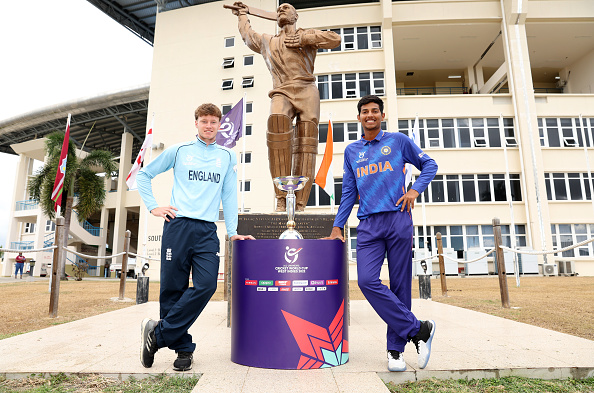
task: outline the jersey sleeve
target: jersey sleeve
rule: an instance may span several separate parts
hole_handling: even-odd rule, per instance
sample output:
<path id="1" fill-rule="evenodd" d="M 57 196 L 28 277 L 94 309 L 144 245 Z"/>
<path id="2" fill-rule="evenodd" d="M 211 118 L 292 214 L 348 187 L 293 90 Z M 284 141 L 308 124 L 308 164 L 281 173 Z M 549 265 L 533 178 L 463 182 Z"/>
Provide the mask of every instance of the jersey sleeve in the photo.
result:
<path id="1" fill-rule="evenodd" d="M 172 146 L 166 150 L 139 171 L 136 178 L 138 190 L 142 200 L 149 211 L 149 212 L 159 206 L 153 194 L 152 187 L 152 179 L 159 174 L 165 172 L 173 167 L 175 162 L 175 156 L 177 152 L 177 146 Z"/>
<path id="2" fill-rule="evenodd" d="M 237 191 L 237 159 L 235 153 L 229 150 L 230 158 L 230 163 L 224 178 L 222 192 L 221 196 L 223 208 L 225 224 L 228 236 L 231 237 L 237 234 L 238 214 Z"/>
<path id="3" fill-rule="evenodd" d="M 404 137 L 402 147 L 404 161 L 413 165 L 422 172 L 411 187 L 420 194 L 424 191 L 436 175 L 438 168 L 437 163 L 425 153 L 408 137 Z"/>

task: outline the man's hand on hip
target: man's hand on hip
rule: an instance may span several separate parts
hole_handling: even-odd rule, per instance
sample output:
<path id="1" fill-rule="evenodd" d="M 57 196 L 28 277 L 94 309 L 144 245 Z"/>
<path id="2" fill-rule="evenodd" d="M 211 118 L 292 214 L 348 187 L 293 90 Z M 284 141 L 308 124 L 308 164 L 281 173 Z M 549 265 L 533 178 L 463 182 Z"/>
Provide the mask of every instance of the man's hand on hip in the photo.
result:
<path id="1" fill-rule="evenodd" d="M 171 219 L 175 218 L 176 216 L 176 212 L 178 209 L 172 206 L 168 206 L 164 207 L 158 207 L 151 210 L 151 214 L 152 214 L 157 217 L 161 217 L 165 219 L 168 223 L 170 221 L 167 216 L 171 217 Z"/>
<path id="2" fill-rule="evenodd" d="M 406 194 L 405 194 L 397 201 L 396 206 L 402 202 L 401 211 L 404 211 L 405 209 L 409 212 L 411 211 L 410 210 L 414 208 L 414 204 L 416 199 L 419 195 L 419 193 L 415 190 L 411 188 Z"/>
<path id="3" fill-rule="evenodd" d="M 329 237 L 325 237 L 321 239 L 324 240 L 331 240 L 338 239 L 342 241 L 344 244 L 345 240 L 342 234 L 342 229 L 339 227 L 333 227 L 332 231 Z"/>

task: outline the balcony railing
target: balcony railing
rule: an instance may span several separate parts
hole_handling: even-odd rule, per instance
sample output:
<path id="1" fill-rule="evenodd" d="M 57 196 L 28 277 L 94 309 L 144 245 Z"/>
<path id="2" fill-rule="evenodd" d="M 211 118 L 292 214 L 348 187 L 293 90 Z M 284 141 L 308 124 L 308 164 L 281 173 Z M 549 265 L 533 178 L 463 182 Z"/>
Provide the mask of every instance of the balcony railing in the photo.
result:
<path id="1" fill-rule="evenodd" d="M 442 95 L 465 94 L 469 94 L 469 90 L 468 87 L 421 87 L 417 88 L 397 88 L 397 95 Z M 555 88 L 534 88 L 534 93 L 541 94 L 562 94 L 564 89 Z M 502 88 L 496 92 L 498 94 L 509 94 L 509 88 Z"/>
<path id="2" fill-rule="evenodd" d="M 397 95 L 441 95 L 464 94 L 468 94 L 468 87 L 421 87 L 419 88 L 397 88 Z"/>
<path id="3" fill-rule="evenodd" d="M 82 224 L 83 229 L 84 229 L 89 233 L 94 236 L 100 236 L 102 228 L 94 226 L 87 221 L 84 221 Z"/>
<path id="4" fill-rule="evenodd" d="M 34 242 L 32 241 L 22 241 L 18 242 L 12 242 L 10 243 L 10 247 L 11 249 L 22 250 L 30 250 L 34 249 Z"/>
<path id="5" fill-rule="evenodd" d="M 16 204 L 15 210 L 18 211 L 29 210 L 33 210 L 38 208 L 38 201 L 34 200 L 26 200 L 22 201 L 17 201 Z"/>

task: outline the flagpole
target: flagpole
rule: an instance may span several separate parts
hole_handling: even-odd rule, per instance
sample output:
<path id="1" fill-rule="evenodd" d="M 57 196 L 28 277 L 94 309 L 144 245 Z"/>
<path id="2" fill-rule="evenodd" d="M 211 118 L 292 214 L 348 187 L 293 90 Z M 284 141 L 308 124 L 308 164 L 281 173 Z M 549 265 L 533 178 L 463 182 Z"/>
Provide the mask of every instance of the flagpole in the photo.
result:
<path id="1" fill-rule="evenodd" d="M 510 227 L 511 245 L 512 249 L 515 249 L 517 244 L 516 241 L 515 224 L 512 199 L 511 190 L 511 183 L 509 169 L 507 150 L 507 144 L 506 142 L 503 124 L 503 115 L 500 113 L 499 124 L 500 137 L 502 141 L 504 152 L 504 158 L 506 171 L 505 178 L 506 194 L 506 198 L 508 201 L 510 212 Z M 514 260 L 514 265 L 516 284 L 517 287 L 520 287 L 519 266 L 518 255 L 515 251 L 513 254 Z"/>
<path id="2" fill-rule="evenodd" d="M 147 241 L 148 237 L 148 221 L 150 214 L 150 212 L 146 206 L 145 205 L 146 211 L 146 216 L 144 222 L 144 230 L 143 243 L 144 257 L 148 257 Z M 152 160 L 152 143 L 151 146 L 146 146 L 149 150 L 149 164 Z M 152 131 L 154 128 L 154 124 L 155 114 L 154 111 L 152 114 L 151 124 L 150 126 Z M 135 262 L 138 264 L 139 262 L 140 261 Z"/>
<path id="3" fill-rule="evenodd" d="M 330 198 L 331 206 L 331 214 L 334 214 L 335 212 L 335 194 L 334 191 Z M 329 121 L 332 122 L 332 115 L 330 111 L 329 116 Z M 330 164 L 331 166 L 333 162 L 333 159 Z M 333 134 L 329 137 L 333 138 Z M 333 185 L 334 187 L 334 183 L 333 181 Z M 328 141 L 327 142 L 328 144 Z M 333 174 L 333 171 L 332 172 Z"/>
<path id="4" fill-rule="evenodd" d="M 245 209 L 245 177 L 245 170 L 246 159 L 245 155 L 246 151 L 246 137 L 245 132 L 246 124 L 245 126 L 246 116 L 246 97 L 247 93 L 244 92 L 242 107 L 242 134 L 243 138 L 242 145 L 242 151 L 241 157 L 243 157 L 242 168 L 242 180 L 241 185 L 242 183 L 241 196 L 241 213 L 244 213 Z"/>

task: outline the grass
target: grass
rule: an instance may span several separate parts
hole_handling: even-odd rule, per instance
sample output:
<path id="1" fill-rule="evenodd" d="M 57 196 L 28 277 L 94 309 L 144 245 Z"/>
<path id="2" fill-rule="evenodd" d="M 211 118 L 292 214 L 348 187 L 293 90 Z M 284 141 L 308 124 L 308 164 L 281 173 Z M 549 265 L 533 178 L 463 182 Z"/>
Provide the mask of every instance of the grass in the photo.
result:
<path id="1" fill-rule="evenodd" d="M 140 380 L 132 378 L 125 381 L 104 377 L 99 375 L 69 376 L 61 373 L 47 378 L 35 375 L 22 379 L 0 379 L 0 393 L 11 393 L 15 392 L 34 393 L 49 393 L 86 392 L 141 393 L 145 392 L 158 393 L 184 393 L 191 392 L 198 381 L 199 377 L 186 377 L 159 375 Z"/>
<path id="2" fill-rule="evenodd" d="M 506 377 L 504 378 L 469 380 L 464 379 L 454 380 L 441 380 L 431 379 L 414 382 L 409 382 L 396 385 L 392 383 L 386 384 L 391 393 L 416 393 L 425 392 L 454 393 L 496 393 L 500 392 L 519 393 L 532 393 L 536 392 L 549 393 L 594 393 L 594 378 L 582 380 L 569 379 L 561 380 L 546 380 L 516 377 Z"/>

